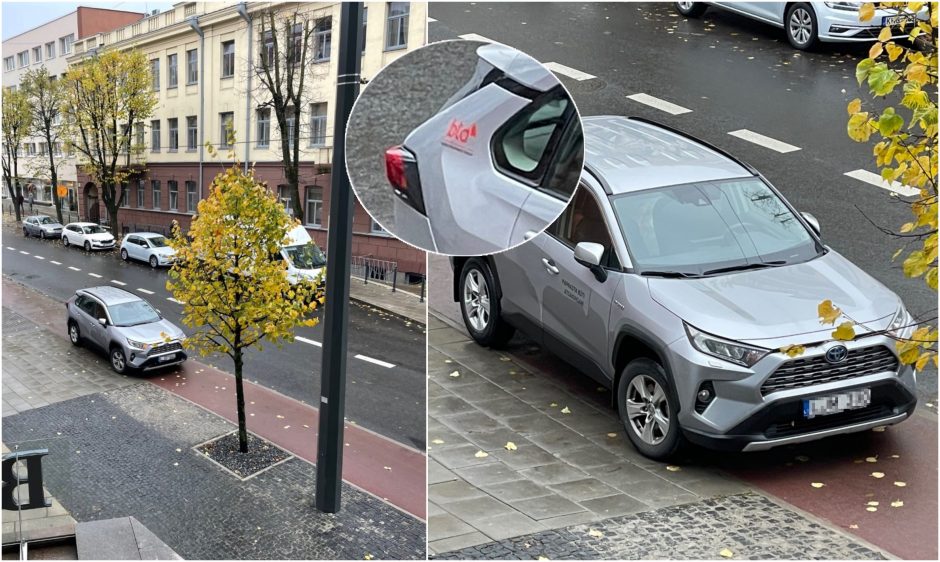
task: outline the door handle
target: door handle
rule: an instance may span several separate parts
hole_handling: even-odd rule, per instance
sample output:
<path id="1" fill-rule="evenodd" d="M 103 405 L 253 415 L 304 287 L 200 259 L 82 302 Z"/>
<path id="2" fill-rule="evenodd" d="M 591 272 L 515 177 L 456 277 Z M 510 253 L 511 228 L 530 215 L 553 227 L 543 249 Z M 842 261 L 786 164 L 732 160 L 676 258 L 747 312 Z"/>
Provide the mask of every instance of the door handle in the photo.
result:
<path id="1" fill-rule="evenodd" d="M 538 233 L 530 230 L 524 233 L 524 241 L 528 241 L 535 237 Z"/>
<path id="2" fill-rule="evenodd" d="M 542 262 L 548 272 L 556 276 L 559 272 L 559 269 L 555 265 L 553 261 L 547 258 L 542 258 Z"/>

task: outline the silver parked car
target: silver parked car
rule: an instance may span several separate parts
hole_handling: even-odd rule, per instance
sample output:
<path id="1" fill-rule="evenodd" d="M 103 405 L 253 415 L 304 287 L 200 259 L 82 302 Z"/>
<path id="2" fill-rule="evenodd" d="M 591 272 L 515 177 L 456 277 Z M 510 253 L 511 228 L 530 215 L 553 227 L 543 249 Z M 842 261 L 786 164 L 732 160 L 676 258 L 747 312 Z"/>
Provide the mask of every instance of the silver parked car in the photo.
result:
<path id="1" fill-rule="evenodd" d="M 176 251 L 169 246 L 165 237 L 161 234 L 149 232 L 136 232 L 125 235 L 120 246 L 120 255 L 122 260 L 133 259 L 149 263 L 152 268 L 172 265 L 176 259 Z"/>
<path id="2" fill-rule="evenodd" d="M 583 158 L 583 139 L 578 112 L 566 90 L 549 70 L 524 53 L 503 45 L 491 44 L 479 47 L 476 73 L 436 114 L 409 134 L 402 144 L 386 151 L 386 174 L 395 194 L 395 236 L 424 249 L 450 255 L 468 255 L 501 251 L 518 244 L 541 231 L 563 211 L 577 184 Z"/>
<path id="3" fill-rule="evenodd" d="M 700 17 L 709 6 L 733 12 L 784 29 L 787 39 L 794 48 L 802 50 L 812 49 L 818 42 L 870 42 L 876 40 L 882 28 L 886 26 L 899 27 L 904 22 L 908 32 L 918 16 L 911 12 L 892 9 L 877 9 L 873 18 L 865 22 L 859 21 L 859 9 L 863 3 L 854 1 L 818 2 L 733 2 L 675 2 L 675 8 L 680 14 L 690 17 Z M 906 35 L 898 29 L 893 37 L 900 38 Z M 927 16 L 924 9 L 922 18 Z"/>
<path id="4" fill-rule="evenodd" d="M 48 238 L 56 239 L 61 237 L 63 225 L 51 217 L 44 215 L 37 215 L 24 218 L 23 223 L 23 233 L 25 237 L 36 236 L 43 239 Z"/>
<path id="5" fill-rule="evenodd" d="M 86 341 L 107 352 L 113 370 L 122 374 L 130 370 L 149 370 L 178 364 L 188 359 L 181 343 L 186 339 L 182 330 L 164 318 L 145 300 L 125 290 L 109 286 L 98 286 L 79 290 L 66 303 L 68 314 L 67 327 L 70 340 L 76 346 Z"/>
<path id="6" fill-rule="evenodd" d="M 455 272 L 454 299 L 459 301 L 468 332 L 482 345 L 504 345 L 517 328 L 610 389 L 627 435 L 641 453 L 660 460 L 673 456 L 685 440 L 715 448 L 752 451 L 897 423 L 909 417 L 916 404 L 914 368 L 899 362 L 894 338 L 910 335 L 914 323 L 898 296 L 821 241 L 817 219 L 797 212 L 760 173 L 718 149 L 669 128 L 639 119 L 606 116 L 584 118 L 586 160 L 581 182 L 571 205 L 547 231 L 513 250 L 491 256 L 452 259 Z M 832 327 L 819 324 L 817 305 L 828 298 L 861 325 L 854 341 L 833 341 Z M 793 358 L 780 350 L 788 345 L 805 345 L 805 352 Z"/>

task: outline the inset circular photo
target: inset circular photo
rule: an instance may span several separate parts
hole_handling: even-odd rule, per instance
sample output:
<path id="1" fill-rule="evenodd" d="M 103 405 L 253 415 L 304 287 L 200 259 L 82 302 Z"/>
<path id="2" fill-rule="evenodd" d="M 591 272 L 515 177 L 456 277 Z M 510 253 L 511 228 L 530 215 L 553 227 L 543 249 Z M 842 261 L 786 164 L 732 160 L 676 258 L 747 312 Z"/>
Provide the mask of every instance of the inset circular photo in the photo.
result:
<path id="1" fill-rule="evenodd" d="M 571 96 L 553 73 L 527 54 L 501 44 L 459 40 L 434 43 L 400 57 L 382 70 L 362 91 L 352 111 L 346 133 L 346 164 L 353 189 L 364 207 L 380 226 L 405 242 L 431 252 L 461 256 L 497 253 L 527 241 L 548 227 L 568 205 L 581 176 L 584 154 L 581 120 Z"/>

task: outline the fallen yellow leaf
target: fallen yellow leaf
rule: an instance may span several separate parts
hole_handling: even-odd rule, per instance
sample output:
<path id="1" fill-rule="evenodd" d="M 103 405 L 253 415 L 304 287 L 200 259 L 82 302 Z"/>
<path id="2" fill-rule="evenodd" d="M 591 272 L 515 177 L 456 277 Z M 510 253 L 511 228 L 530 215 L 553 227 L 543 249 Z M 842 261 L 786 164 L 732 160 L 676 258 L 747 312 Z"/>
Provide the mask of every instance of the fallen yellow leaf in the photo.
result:
<path id="1" fill-rule="evenodd" d="M 364 556 L 364 560 L 373 560 L 373 556 L 371 554 L 367 554 Z"/>
<path id="2" fill-rule="evenodd" d="M 800 462 L 807 462 L 811 459 L 810 458 L 806 456 L 801 455 L 794 458 Z"/>
<path id="3" fill-rule="evenodd" d="M 857 524 L 850 524 L 849 527 L 851 529 L 857 529 L 859 528 Z"/>
<path id="4" fill-rule="evenodd" d="M 445 443 L 442 439 L 438 438 L 436 438 L 432 440 L 433 445 L 434 444 L 443 444 Z"/>
<path id="5" fill-rule="evenodd" d="M 874 432 L 884 432 L 886 429 L 886 427 L 884 426 L 873 427 L 872 430 Z"/>
<path id="6" fill-rule="evenodd" d="M 898 487 L 905 487 L 907 486 L 906 482 L 900 481 L 895 481 L 893 484 Z"/>
<path id="7" fill-rule="evenodd" d="M 865 461 L 871 463 L 876 463 L 877 461 L 877 456 L 873 456 L 869 457 L 867 457 L 866 456 Z"/>
<path id="8" fill-rule="evenodd" d="M 509 451 L 513 451 L 517 450 L 517 447 L 514 442 L 509 441 L 505 444 L 504 448 Z"/>
<path id="9" fill-rule="evenodd" d="M 681 467 L 673 465 L 668 465 L 665 467 L 667 471 L 674 472 L 676 472 L 681 471 Z"/>
<path id="10" fill-rule="evenodd" d="M 550 405 L 550 407 L 554 408 L 558 406 L 558 404 L 554 402 L 553 401 Z"/>
<path id="11" fill-rule="evenodd" d="M 900 500 L 897 500 L 890 503 L 891 507 L 898 508 L 898 507 L 902 507 L 904 504 L 904 502 Z"/>
<path id="12" fill-rule="evenodd" d="M 877 507 L 871 506 L 866 508 L 866 511 L 871 512 L 875 512 L 877 511 Z"/>
<path id="13" fill-rule="evenodd" d="M 604 535 L 601 531 L 591 528 L 588 533 L 590 537 L 600 538 L 604 537 Z"/>
<path id="14" fill-rule="evenodd" d="M 735 555 L 734 554 L 730 549 L 725 548 L 725 549 L 720 550 L 719 555 L 724 558 L 731 558 Z"/>
<path id="15" fill-rule="evenodd" d="M 607 433 L 607 437 L 610 438 L 615 438 L 619 435 L 616 433 L 610 432 L 612 433 Z"/>
<path id="16" fill-rule="evenodd" d="M 570 414 L 571 412 L 571 411 L 566 405 L 561 411 L 561 413 L 566 414 Z"/>
<path id="17" fill-rule="evenodd" d="M 455 370 L 449 374 L 450 377 L 455 378 L 459 377 L 460 375 L 459 371 L 457 371 Z"/>
<path id="18" fill-rule="evenodd" d="M 865 505 L 872 506 L 878 506 L 880 502 L 876 501 L 870 501 Z"/>
<path id="19" fill-rule="evenodd" d="M 820 482 L 815 482 L 811 483 L 811 486 L 815 488 L 821 488 L 825 486 L 825 484 Z"/>
<path id="20" fill-rule="evenodd" d="M 877 479 L 880 479 L 884 477 L 885 475 L 884 473 L 880 472 L 874 472 L 870 474 L 872 475 L 871 476 Z"/>
<path id="21" fill-rule="evenodd" d="M 550 559 L 542 555 L 538 556 L 537 560 L 542 561 L 547 561 Z"/>
<path id="22" fill-rule="evenodd" d="M 474 454 L 474 456 L 477 458 L 484 458 L 490 456 L 484 451 L 481 450 Z"/>

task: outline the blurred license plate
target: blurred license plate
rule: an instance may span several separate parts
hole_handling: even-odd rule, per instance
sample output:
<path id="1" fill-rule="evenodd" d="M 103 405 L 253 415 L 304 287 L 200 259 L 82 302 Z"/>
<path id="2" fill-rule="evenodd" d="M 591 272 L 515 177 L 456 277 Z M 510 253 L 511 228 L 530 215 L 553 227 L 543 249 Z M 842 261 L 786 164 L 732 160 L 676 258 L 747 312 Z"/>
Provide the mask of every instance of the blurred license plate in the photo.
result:
<path id="1" fill-rule="evenodd" d="M 175 352 L 174 354 L 171 354 L 158 357 L 158 362 L 167 362 L 173 360 L 176 356 Z"/>
<path id="2" fill-rule="evenodd" d="M 903 23 L 908 24 L 914 22 L 914 15 L 895 15 L 893 16 L 887 16 L 883 17 L 882 26 L 889 26 L 894 27 L 899 26 Z"/>
<path id="3" fill-rule="evenodd" d="M 847 410 L 863 408 L 869 405 L 871 401 L 871 390 L 867 388 L 827 396 L 808 399 L 803 399 L 803 413 L 805 418 L 811 419 L 819 415 L 827 415 L 839 413 Z"/>

